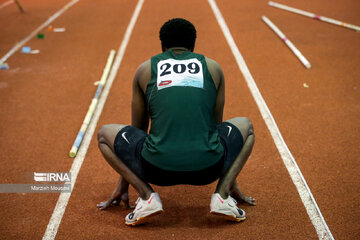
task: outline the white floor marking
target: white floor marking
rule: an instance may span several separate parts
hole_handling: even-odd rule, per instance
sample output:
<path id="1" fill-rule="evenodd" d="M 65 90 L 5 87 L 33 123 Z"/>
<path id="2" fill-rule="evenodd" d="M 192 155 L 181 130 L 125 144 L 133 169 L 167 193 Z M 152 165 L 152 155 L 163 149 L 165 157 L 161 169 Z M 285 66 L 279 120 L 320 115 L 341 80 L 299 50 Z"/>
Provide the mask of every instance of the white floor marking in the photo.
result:
<path id="1" fill-rule="evenodd" d="M 0 59 L 0 65 L 4 63 L 8 58 L 18 50 L 27 42 L 32 38 L 44 28 L 52 22 L 58 17 L 62 14 L 73 5 L 79 1 L 80 0 L 73 0 L 67 4 L 61 9 L 53 15 L 46 20 L 43 24 L 36 29 L 25 38 L 19 42 L 6 54 Z"/>
<path id="2" fill-rule="evenodd" d="M 13 1 L 15 0 L 10 0 L 6 2 L 4 2 L 4 3 L 0 5 L 0 9 L 9 5 L 15 2 Z"/>
<path id="3" fill-rule="evenodd" d="M 308 186 L 294 158 L 288 148 L 267 105 L 262 96 L 235 42 L 220 11 L 217 6 L 214 0 L 208 0 L 211 7 L 227 41 L 232 51 L 238 65 L 257 104 L 263 118 L 274 140 L 276 146 L 282 158 L 285 165 L 305 207 L 307 212 L 320 240 L 321 239 L 334 239 Z"/>
<path id="4" fill-rule="evenodd" d="M 90 123 L 82 144 L 79 149 L 77 156 L 75 158 L 70 171 L 71 173 L 71 189 L 73 190 L 79 172 L 83 162 L 100 116 L 111 87 L 119 68 L 127 46 L 133 29 L 143 4 L 144 0 L 139 0 L 136 7 L 126 31 L 123 39 L 112 67 L 109 78 L 99 99 L 98 105 L 95 111 L 93 118 Z M 67 205 L 71 195 L 71 193 L 61 193 L 50 220 L 47 227 L 46 231 L 43 237 L 43 240 L 55 239 L 58 229 Z"/>

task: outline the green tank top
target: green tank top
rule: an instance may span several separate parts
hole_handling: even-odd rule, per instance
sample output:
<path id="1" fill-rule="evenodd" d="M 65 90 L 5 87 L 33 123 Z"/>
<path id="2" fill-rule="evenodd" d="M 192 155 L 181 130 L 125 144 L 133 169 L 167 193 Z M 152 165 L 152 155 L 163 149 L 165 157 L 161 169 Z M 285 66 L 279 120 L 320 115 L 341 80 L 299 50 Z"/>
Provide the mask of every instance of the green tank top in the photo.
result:
<path id="1" fill-rule="evenodd" d="M 162 169 L 173 171 L 195 171 L 207 168 L 220 160 L 223 154 L 224 150 L 217 132 L 215 117 L 216 96 L 217 96 L 216 88 L 206 63 L 205 56 L 188 51 L 181 54 L 175 54 L 170 50 L 151 57 L 151 79 L 146 88 L 146 95 L 147 105 L 151 120 L 151 124 L 149 135 L 146 139 L 143 146 L 142 155 L 145 160 Z"/>

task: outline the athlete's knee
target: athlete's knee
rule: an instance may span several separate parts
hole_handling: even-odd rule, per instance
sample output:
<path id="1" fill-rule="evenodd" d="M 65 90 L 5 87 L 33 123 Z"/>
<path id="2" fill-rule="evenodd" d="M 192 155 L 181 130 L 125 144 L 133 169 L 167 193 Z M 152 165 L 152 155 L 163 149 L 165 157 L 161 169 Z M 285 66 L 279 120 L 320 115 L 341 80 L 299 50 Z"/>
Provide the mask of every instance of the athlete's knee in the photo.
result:
<path id="1" fill-rule="evenodd" d="M 106 124 L 108 125 L 104 125 L 99 129 L 98 134 L 98 143 L 99 147 L 104 144 L 105 144 L 113 150 L 113 145 L 115 141 L 117 135 L 120 130 L 126 126 L 127 125 L 115 124 Z"/>
<path id="2" fill-rule="evenodd" d="M 251 124 L 251 121 L 246 117 L 236 117 L 228 120 L 227 121 L 232 123 L 237 126 L 246 126 Z"/>
<path id="3" fill-rule="evenodd" d="M 245 129 L 250 128 L 248 129 L 252 128 L 252 124 L 250 120 L 246 117 L 236 117 L 234 118 L 233 118 L 229 120 L 226 120 L 229 122 L 233 124 L 237 127 L 240 128 Z"/>
<path id="4" fill-rule="evenodd" d="M 97 138 L 98 142 L 103 138 L 104 134 L 104 126 L 101 126 L 99 130 L 98 129 Z"/>
<path id="5" fill-rule="evenodd" d="M 236 117 L 227 121 L 233 124 L 238 128 L 241 133 L 243 137 L 244 141 L 250 136 L 252 135 L 254 138 L 254 130 L 253 125 L 249 118 L 245 117 Z"/>
<path id="6" fill-rule="evenodd" d="M 254 128 L 252 123 L 248 118 L 248 126 L 249 130 L 248 131 L 248 135 L 255 135 L 254 130 Z"/>
<path id="7" fill-rule="evenodd" d="M 105 125 L 101 126 L 97 134 L 98 145 L 103 144 L 107 144 L 106 138 L 107 132 L 109 128 L 109 125 Z"/>
<path id="8" fill-rule="evenodd" d="M 255 140 L 255 135 L 254 128 L 252 122 L 248 119 L 247 123 L 248 127 L 247 134 L 247 140 L 249 140 L 253 145 Z"/>

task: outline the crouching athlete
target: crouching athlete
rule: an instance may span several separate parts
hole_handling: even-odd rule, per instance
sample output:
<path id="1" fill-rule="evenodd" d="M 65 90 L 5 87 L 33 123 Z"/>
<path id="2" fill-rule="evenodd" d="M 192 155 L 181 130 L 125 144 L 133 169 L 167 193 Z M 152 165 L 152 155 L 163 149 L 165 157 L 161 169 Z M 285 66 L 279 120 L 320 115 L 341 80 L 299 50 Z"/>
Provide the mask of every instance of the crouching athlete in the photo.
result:
<path id="1" fill-rule="evenodd" d="M 123 201 L 129 207 L 128 187 L 130 183 L 140 195 L 134 210 L 126 216 L 125 221 L 126 225 L 137 225 L 142 223 L 150 217 L 163 212 L 162 204 L 159 196 L 150 185 L 169 186 L 181 184 L 196 185 L 207 185 L 218 179 L 218 183 L 210 202 L 210 212 L 238 222 L 245 220 L 245 212 L 237 206 L 237 201 L 241 200 L 255 206 L 255 199 L 244 196 L 236 182 L 236 178 L 246 162 L 252 150 L 254 143 L 254 132 L 251 122 L 246 118 L 238 117 L 222 122 L 225 97 L 225 86 L 223 73 L 221 67 L 215 61 L 204 56 L 193 52 L 196 38 L 196 30 L 192 23 L 184 19 L 175 18 L 166 22 L 160 29 L 160 37 L 162 49 L 162 53 L 155 56 L 140 65 L 136 72 L 133 82 L 132 113 L 132 126 L 116 124 L 102 126 L 98 133 L 98 142 L 99 148 L 105 159 L 120 175 L 118 185 L 108 200 L 97 205 L 101 209 L 105 209 L 112 204 Z M 152 124 L 148 133 L 149 118 Z"/>

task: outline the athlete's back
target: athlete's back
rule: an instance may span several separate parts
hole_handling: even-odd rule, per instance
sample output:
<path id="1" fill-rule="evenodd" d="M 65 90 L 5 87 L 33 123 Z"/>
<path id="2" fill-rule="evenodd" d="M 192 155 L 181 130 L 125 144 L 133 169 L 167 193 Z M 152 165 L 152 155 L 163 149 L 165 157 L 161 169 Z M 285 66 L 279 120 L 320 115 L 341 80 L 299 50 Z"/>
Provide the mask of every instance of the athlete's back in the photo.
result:
<path id="1" fill-rule="evenodd" d="M 204 56 L 188 51 L 177 54 L 170 50 L 151 58 L 151 80 L 147 85 L 145 94 L 146 98 L 147 106 L 151 120 L 151 126 L 149 135 L 145 141 L 142 153 L 143 158 L 156 166 L 163 169 L 175 171 L 194 171 L 206 168 L 214 164 L 221 159 L 223 152 L 223 148 L 220 142 L 216 127 L 215 111 L 217 95 L 217 90 L 209 70 Z"/>

